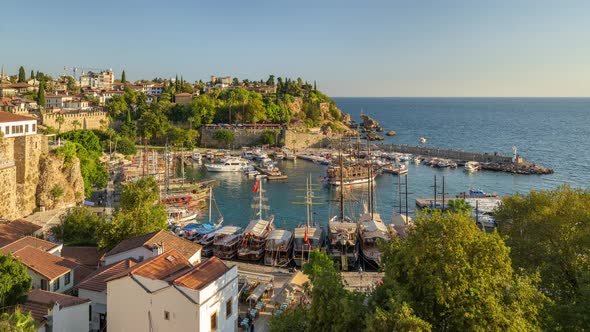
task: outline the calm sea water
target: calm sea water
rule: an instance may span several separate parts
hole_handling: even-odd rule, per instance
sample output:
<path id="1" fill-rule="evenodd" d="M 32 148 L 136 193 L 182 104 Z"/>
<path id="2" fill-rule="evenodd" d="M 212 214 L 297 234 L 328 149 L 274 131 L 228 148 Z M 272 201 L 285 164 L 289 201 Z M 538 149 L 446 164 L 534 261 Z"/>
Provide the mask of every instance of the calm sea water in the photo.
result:
<path id="1" fill-rule="evenodd" d="M 534 189 L 550 189 L 566 182 L 576 187 L 590 187 L 590 98 L 334 98 L 338 107 L 358 121 L 361 111 L 377 120 L 386 131 L 392 129 L 398 133 L 395 137 L 386 137 L 386 142 L 416 145 L 420 136 L 428 139 L 427 146 L 458 149 L 468 151 L 512 154 L 512 146 L 517 146 L 519 153 L 526 159 L 553 168 L 556 172 L 551 175 L 515 175 L 485 171 L 468 174 L 459 169 L 438 170 L 410 164 L 408 176 L 409 206 L 413 210 L 416 197 L 433 197 L 433 176 L 438 175 L 439 186 L 444 175 L 446 184 L 445 191 L 451 195 L 474 188 L 503 195 L 527 192 Z M 291 228 L 305 220 L 305 206 L 291 203 L 301 200 L 302 191 L 295 190 L 304 187 L 305 177 L 310 176 L 318 184 L 318 177 L 325 173 L 325 168 L 302 160 L 280 162 L 279 166 L 289 177 L 289 182 L 264 182 L 272 212 L 275 216 L 277 226 Z M 253 181 L 239 174 L 212 174 L 197 166 L 191 175 L 194 179 L 213 178 L 219 180 L 220 186 L 215 189 L 214 194 L 227 223 L 245 226 L 252 216 L 250 210 Z M 393 209 L 397 210 L 397 180 L 393 176 L 383 175 L 377 179 L 377 210 L 386 220 L 390 217 Z M 330 215 L 337 213 L 337 208 L 332 201 L 334 194 L 329 188 L 317 186 L 323 205 L 314 205 L 316 221 L 326 223 Z M 363 195 L 364 187 L 354 189 L 357 197 Z M 353 218 L 355 213 L 351 209 L 347 211 Z"/>

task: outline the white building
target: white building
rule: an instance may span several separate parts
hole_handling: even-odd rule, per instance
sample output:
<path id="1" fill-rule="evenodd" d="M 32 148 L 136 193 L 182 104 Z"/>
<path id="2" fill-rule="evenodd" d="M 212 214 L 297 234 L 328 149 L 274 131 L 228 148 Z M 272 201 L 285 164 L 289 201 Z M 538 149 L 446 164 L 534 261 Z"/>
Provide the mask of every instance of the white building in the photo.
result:
<path id="1" fill-rule="evenodd" d="M 40 290 L 31 290 L 27 296 L 27 302 L 19 307 L 23 313 L 31 313 L 32 317 L 40 324 L 37 331 L 42 332 L 67 332 L 74 331 L 79 332 L 89 331 L 89 325 L 88 316 L 90 300 L 67 295 Z"/>
<path id="2" fill-rule="evenodd" d="M 111 90 L 114 82 L 114 74 L 112 70 L 105 70 L 98 73 L 90 71 L 86 72 L 80 76 L 80 85 L 82 88 L 86 87 L 95 88 L 103 90 Z"/>
<path id="3" fill-rule="evenodd" d="M 63 244 L 58 244 L 34 237 L 30 236 L 25 236 L 21 238 L 1 247 L 0 248 L 0 254 L 8 255 L 29 246 L 45 251 L 50 254 L 57 256 L 61 256 L 61 251 L 63 247 Z"/>
<path id="4" fill-rule="evenodd" d="M 75 96 L 58 94 L 59 95 L 47 95 L 45 98 L 46 104 L 46 108 L 50 108 L 55 107 L 60 108 L 64 108 L 64 104 L 73 100 Z"/>
<path id="5" fill-rule="evenodd" d="M 101 267 L 77 285 L 78 293 L 78 297 L 83 298 L 91 299 L 91 306 L 90 310 L 91 314 L 90 329 L 92 331 L 104 331 L 107 323 L 107 284 L 106 280 L 123 272 L 134 266 L 136 263 L 134 260 L 128 259 L 110 265 Z"/>
<path id="6" fill-rule="evenodd" d="M 135 331 L 237 331 L 238 301 L 238 275 L 236 266 L 229 268 L 218 258 L 213 257 L 196 266 L 191 265 L 189 261 L 177 251 L 173 249 L 134 266 L 125 273 L 121 273 L 107 280 L 107 306 L 108 316 L 107 327 L 109 332 Z"/>
<path id="7" fill-rule="evenodd" d="M 105 265 L 109 265 L 125 259 L 132 258 L 140 262 L 146 259 L 156 256 L 169 249 L 176 249 L 193 264 L 198 264 L 201 259 L 201 251 L 202 247 L 198 244 L 175 235 L 166 231 L 157 231 L 144 235 L 135 237 L 122 241 L 104 256 L 104 261 Z"/>
<path id="8" fill-rule="evenodd" d="M 74 274 L 79 265 L 74 262 L 68 260 L 49 253 L 43 250 L 35 248 L 31 246 L 27 246 L 14 252 L 14 256 L 27 268 L 27 274 L 32 278 L 32 288 L 51 291 L 61 293 L 68 291 L 74 286 Z"/>
<path id="9" fill-rule="evenodd" d="M 6 138 L 23 136 L 37 134 L 37 119 L 27 116 L 19 115 L 6 112 L 0 112 L 0 131 L 2 134 L 1 136 Z"/>

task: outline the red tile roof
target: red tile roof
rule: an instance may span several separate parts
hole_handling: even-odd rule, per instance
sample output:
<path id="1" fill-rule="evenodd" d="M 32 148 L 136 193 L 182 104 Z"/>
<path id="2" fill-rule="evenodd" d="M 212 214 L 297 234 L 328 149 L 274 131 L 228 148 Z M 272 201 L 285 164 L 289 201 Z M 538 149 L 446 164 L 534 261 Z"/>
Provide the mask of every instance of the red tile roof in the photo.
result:
<path id="1" fill-rule="evenodd" d="M 229 269 L 221 260 L 216 257 L 212 257 L 198 265 L 189 272 L 175 279 L 174 284 L 197 290 L 201 290 L 214 281 L 226 273 Z"/>
<path id="2" fill-rule="evenodd" d="M 179 97 L 188 97 L 192 96 L 192 94 L 188 93 L 179 93 L 174 96 Z"/>
<path id="3" fill-rule="evenodd" d="M 19 220 L 10 221 L 8 222 L 0 223 L 0 246 L 4 246 L 9 244 L 27 235 L 31 235 L 42 227 L 22 219 Z"/>
<path id="4" fill-rule="evenodd" d="M 137 264 L 134 259 L 127 259 L 122 261 L 106 266 L 101 267 L 86 278 L 78 284 L 77 288 L 100 292 L 106 291 L 107 287 L 106 280 L 122 272 L 126 271 L 130 268 Z"/>
<path id="5" fill-rule="evenodd" d="M 45 251 L 49 251 L 59 246 L 58 244 L 40 239 L 30 236 L 26 236 L 11 243 L 0 248 L 0 253 L 5 254 L 13 253 L 27 246 L 30 246 Z"/>
<path id="6" fill-rule="evenodd" d="M 173 249 L 178 250 L 184 257 L 191 258 L 197 251 L 201 250 L 201 246 L 198 244 L 175 235 L 169 232 L 163 230 L 128 239 L 121 242 L 106 254 L 105 257 L 111 256 L 123 252 L 139 247 L 144 247 L 147 249 L 152 250 L 156 248 L 162 243 L 164 250 Z"/>
<path id="7" fill-rule="evenodd" d="M 70 271 L 75 269 L 80 266 L 72 261 L 48 253 L 42 250 L 29 246 L 28 246 L 13 253 L 25 266 L 51 281 L 52 281 Z"/>
<path id="8" fill-rule="evenodd" d="M 181 271 L 190 269 L 192 266 L 188 260 L 180 253 L 176 249 L 172 249 L 157 256 L 135 265 L 125 271 L 106 279 L 107 282 L 111 280 L 118 279 L 132 274 L 155 280 L 168 280 L 173 275 Z"/>
<path id="9" fill-rule="evenodd" d="M 68 295 L 41 290 L 31 290 L 28 295 L 26 303 L 20 307 L 22 312 L 26 313 L 30 312 L 35 320 L 42 322 L 45 316 L 49 315 L 49 310 L 52 309 L 55 303 L 59 304 L 62 307 L 67 307 L 81 304 L 91 301 L 89 300 Z"/>
<path id="10" fill-rule="evenodd" d="M 7 112 L 1 111 L 0 112 L 0 123 L 7 122 L 25 121 L 36 120 L 35 118 L 27 116 L 19 115 Z"/>
<path id="11" fill-rule="evenodd" d="M 99 264 L 100 259 L 104 254 L 106 250 L 100 250 L 96 247 L 69 247 L 63 247 L 61 251 L 61 257 L 71 260 L 81 265 L 93 268 L 97 268 Z"/>

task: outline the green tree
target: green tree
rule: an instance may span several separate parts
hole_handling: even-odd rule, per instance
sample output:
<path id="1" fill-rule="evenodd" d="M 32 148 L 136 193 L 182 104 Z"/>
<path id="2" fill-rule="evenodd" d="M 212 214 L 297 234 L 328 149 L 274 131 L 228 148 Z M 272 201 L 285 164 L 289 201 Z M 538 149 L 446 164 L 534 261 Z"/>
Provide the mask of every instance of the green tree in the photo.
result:
<path id="1" fill-rule="evenodd" d="M 468 204 L 465 200 L 466 199 L 453 199 L 448 202 L 448 206 L 447 211 L 451 212 L 452 213 L 461 213 L 468 214 L 472 209 L 471 205 Z"/>
<path id="2" fill-rule="evenodd" d="M 121 83 L 123 83 L 123 84 L 127 83 L 126 78 L 126 74 L 124 69 L 121 74 Z"/>
<path id="3" fill-rule="evenodd" d="M 18 81 L 16 82 L 21 83 L 26 82 L 26 75 L 25 70 L 23 66 L 20 66 L 19 71 L 18 77 Z"/>
<path id="4" fill-rule="evenodd" d="M 51 231 L 55 238 L 61 241 L 66 245 L 73 246 L 96 246 L 97 244 L 96 233 L 101 223 L 104 223 L 104 218 L 98 216 L 86 207 L 74 207 L 65 215 L 61 217 L 60 223 L 52 227 Z"/>
<path id="5" fill-rule="evenodd" d="M 275 76 L 273 75 L 269 75 L 269 77 L 267 81 L 266 82 L 267 85 L 274 86 L 275 84 Z"/>
<path id="6" fill-rule="evenodd" d="M 219 129 L 214 132 L 213 137 L 216 140 L 223 143 L 228 147 L 229 147 L 229 145 L 235 141 L 235 135 L 234 131 L 226 129 Z"/>
<path id="7" fill-rule="evenodd" d="M 147 177 L 134 182 L 130 182 L 124 185 L 122 192 L 120 203 L 120 209 L 112 218 L 111 223 L 102 223 L 97 233 L 99 247 L 104 248 L 111 248 L 123 240 L 156 231 L 166 229 L 167 225 L 167 213 L 164 207 L 159 200 L 159 189 L 158 182 L 152 177 Z"/>
<path id="8" fill-rule="evenodd" d="M 45 90 L 45 82 L 43 81 L 41 81 L 39 85 L 39 88 L 37 96 L 37 103 L 42 107 L 46 107 Z"/>
<path id="9" fill-rule="evenodd" d="M 418 217 L 415 230 L 405 240 L 397 240 L 384 245 L 383 263 L 385 275 L 382 285 L 377 288 L 373 297 L 373 307 L 391 311 L 391 303 L 406 303 L 420 319 L 430 324 L 435 331 L 466 331 L 470 330 L 487 331 L 535 331 L 540 329 L 539 314 L 547 300 L 533 285 L 533 279 L 517 275 L 513 271 L 508 248 L 498 233 L 488 233 L 480 231 L 469 216 L 459 213 L 441 213 L 435 210 L 430 217 L 424 213 Z M 393 294 L 398 297 L 392 299 Z"/>
<path id="10" fill-rule="evenodd" d="M 542 191 L 532 191 L 526 195 L 518 195 L 506 198 L 494 214 L 499 226 L 499 232 L 506 237 L 506 242 L 511 248 L 510 252 L 514 268 L 524 269 L 527 273 L 539 273 L 541 280 L 539 287 L 555 303 L 548 311 L 548 321 L 554 323 L 547 329 L 567 331 L 581 331 L 590 329 L 590 260 L 590 191 L 572 188 L 565 185 L 552 190 Z"/>
<path id="11" fill-rule="evenodd" d="M 78 127 L 81 127 L 81 122 L 78 120 L 73 120 L 72 123 L 73 128 L 74 126 L 74 130 L 77 130 Z"/>
<path id="12" fill-rule="evenodd" d="M 26 300 L 26 295 L 31 287 L 31 279 L 27 273 L 26 268 L 23 264 L 11 255 L 0 255 L 0 307 L 6 309 L 7 307 L 22 303 Z"/>
<path id="13" fill-rule="evenodd" d="M 58 134 L 61 133 L 61 126 L 65 123 L 65 119 L 62 115 L 58 115 L 55 120 L 58 125 Z"/>
<path id="14" fill-rule="evenodd" d="M 0 332 L 33 332 L 37 331 L 37 324 L 34 320 L 30 312 L 26 314 L 17 309 L 12 313 L 5 312 L 0 315 Z"/>
<path id="15" fill-rule="evenodd" d="M 31 69 L 29 80 L 33 80 L 35 77 L 34 71 L 32 70 Z"/>
<path id="16" fill-rule="evenodd" d="M 277 143 L 276 140 L 276 136 L 278 135 L 278 131 L 274 130 L 267 130 L 262 134 L 261 139 L 263 144 L 268 144 L 272 146 L 273 146 Z"/>

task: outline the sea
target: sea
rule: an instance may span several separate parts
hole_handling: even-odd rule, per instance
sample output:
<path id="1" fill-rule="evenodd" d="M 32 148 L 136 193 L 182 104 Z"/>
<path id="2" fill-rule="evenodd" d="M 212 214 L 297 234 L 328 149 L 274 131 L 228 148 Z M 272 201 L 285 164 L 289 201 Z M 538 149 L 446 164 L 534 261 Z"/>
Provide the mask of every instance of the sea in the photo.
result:
<path id="1" fill-rule="evenodd" d="M 477 152 L 512 154 L 514 145 L 519 155 L 530 161 L 552 168 L 554 175 L 518 175 L 486 171 L 467 173 L 460 168 L 439 170 L 422 165 L 408 164 L 408 191 L 402 186 L 401 209 L 405 214 L 406 198 L 410 216 L 414 214 L 416 197 L 432 197 L 434 192 L 434 179 L 436 175 L 438 196 L 440 197 L 443 178 L 445 183 L 445 194 L 448 198 L 475 188 L 502 196 L 554 188 L 563 184 L 584 188 L 590 187 L 590 98 L 380 98 L 341 97 L 333 99 L 341 110 L 359 122 L 361 113 L 371 116 L 387 131 L 396 130 L 396 136 L 385 138 L 385 143 L 418 145 L 419 137 L 427 137 L 427 146 Z M 278 162 L 278 167 L 289 176 L 288 182 L 264 182 L 262 185 L 268 198 L 269 213 L 275 216 L 275 226 L 290 229 L 306 221 L 306 205 L 299 204 L 303 199 L 306 177 L 312 180 L 317 198 L 312 208 L 312 215 L 316 223 L 325 225 L 330 217 L 338 213 L 336 189 L 320 185 L 320 178 L 325 174 L 326 168 L 303 160 Z M 214 190 L 214 220 L 221 214 L 224 218 L 224 223 L 245 226 L 255 216 L 251 208 L 254 181 L 239 173 L 208 173 L 203 166 L 196 165 L 188 172 L 192 180 L 215 179 L 220 183 Z M 375 210 L 387 221 L 395 211 L 400 210 L 397 176 L 383 175 L 376 179 Z M 345 213 L 354 219 L 358 215 L 359 203 L 365 200 L 367 187 L 355 186 L 350 193 Z"/>

